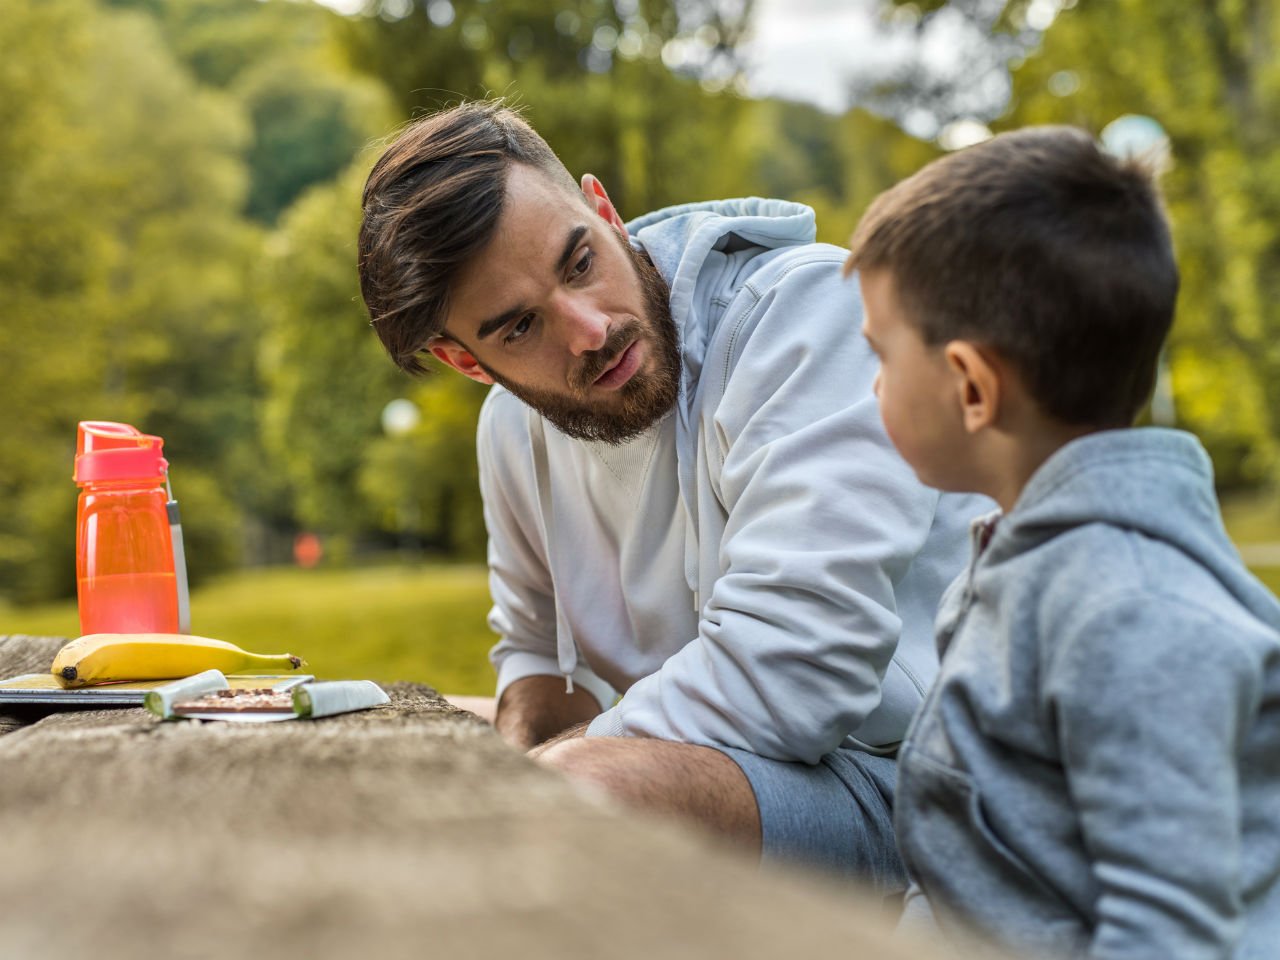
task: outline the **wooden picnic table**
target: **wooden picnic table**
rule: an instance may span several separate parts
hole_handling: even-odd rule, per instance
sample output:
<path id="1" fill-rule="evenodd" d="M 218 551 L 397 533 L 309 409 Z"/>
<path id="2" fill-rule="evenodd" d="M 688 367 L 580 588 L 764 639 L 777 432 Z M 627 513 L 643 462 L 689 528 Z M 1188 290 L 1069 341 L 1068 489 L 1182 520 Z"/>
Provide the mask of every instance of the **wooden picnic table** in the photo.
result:
<path id="1" fill-rule="evenodd" d="M 419 684 L 393 684 L 386 707 L 319 720 L 276 723 L 161 722 L 139 707 L 92 709 L 0 708 L 0 957 L 389 957 L 643 958 L 928 957 L 928 950 L 891 941 L 878 907 L 855 892 L 806 875 L 761 868 L 725 845 L 682 825 L 639 816 L 581 791 L 502 742 L 489 726 Z M 63 638 L 0 636 L 0 677 L 47 670 Z"/>

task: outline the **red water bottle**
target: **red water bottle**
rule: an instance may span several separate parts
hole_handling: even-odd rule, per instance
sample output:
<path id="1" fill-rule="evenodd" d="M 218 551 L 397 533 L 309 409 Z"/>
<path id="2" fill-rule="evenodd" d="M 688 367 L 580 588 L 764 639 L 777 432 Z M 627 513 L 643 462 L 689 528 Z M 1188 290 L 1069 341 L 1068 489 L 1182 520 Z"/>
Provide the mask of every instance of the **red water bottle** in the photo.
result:
<path id="1" fill-rule="evenodd" d="M 177 508 L 167 493 L 167 462 L 162 455 L 162 438 L 146 435 L 126 424 L 100 421 L 80 422 L 74 476 L 80 490 L 77 513 L 77 578 L 81 633 L 181 633 L 180 594 L 185 594 L 185 570 L 178 571 L 168 503 Z"/>

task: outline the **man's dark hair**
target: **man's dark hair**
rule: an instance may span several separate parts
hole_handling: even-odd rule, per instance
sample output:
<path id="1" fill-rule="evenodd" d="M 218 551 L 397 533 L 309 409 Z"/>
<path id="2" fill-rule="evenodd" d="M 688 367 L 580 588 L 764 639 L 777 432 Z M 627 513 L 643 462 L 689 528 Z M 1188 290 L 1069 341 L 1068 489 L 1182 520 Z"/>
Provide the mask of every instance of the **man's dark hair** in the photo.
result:
<path id="1" fill-rule="evenodd" d="M 1043 412 L 1065 423 L 1103 427 L 1130 425 L 1151 394 L 1158 354 L 1172 322 L 1179 280 L 1168 227 L 1152 171 L 1140 160 L 1123 160 L 1105 153 L 1086 132 L 1072 127 L 1046 126 L 1011 132 L 942 158 L 877 197 L 855 230 L 845 271 L 887 268 L 909 318 L 930 346 L 961 338 L 991 347 L 1009 362 Z"/>
<path id="2" fill-rule="evenodd" d="M 412 374 L 424 373 L 423 350 L 443 330 L 450 289 L 460 269 L 489 244 L 503 210 L 508 170 L 513 162 L 535 167 L 576 192 L 575 181 L 547 144 L 516 112 L 500 101 L 469 102 L 423 118 L 407 126 L 376 162 L 366 182 L 362 199 L 364 213 L 358 241 L 360 286 L 373 326 L 388 354 L 400 368 Z"/>

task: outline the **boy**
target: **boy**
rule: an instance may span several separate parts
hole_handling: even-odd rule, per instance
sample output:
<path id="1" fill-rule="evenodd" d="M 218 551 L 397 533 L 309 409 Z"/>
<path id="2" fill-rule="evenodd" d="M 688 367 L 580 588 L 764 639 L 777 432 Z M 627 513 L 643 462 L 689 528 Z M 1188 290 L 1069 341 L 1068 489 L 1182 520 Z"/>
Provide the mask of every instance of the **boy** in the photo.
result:
<path id="1" fill-rule="evenodd" d="M 1208 458 L 1194 437 L 1173 430 L 1129 428 L 1151 392 L 1158 353 L 1172 320 L 1179 277 L 1157 191 L 1141 165 L 1107 156 L 1080 130 L 1048 126 L 1007 134 L 933 163 L 876 199 L 854 234 L 846 270 L 858 269 L 865 303 L 865 334 L 882 361 L 877 389 L 887 433 L 923 482 L 939 489 L 988 493 L 1002 509 L 974 524 L 970 566 L 945 594 L 936 624 L 943 669 L 901 752 L 895 826 L 910 878 L 909 914 L 917 917 L 926 897 L 945 936 L 971 929 L 1031 955 L 1103 958 L 1280 957 L 1280 603 L 1244 568 L 1222 529 Z"/>

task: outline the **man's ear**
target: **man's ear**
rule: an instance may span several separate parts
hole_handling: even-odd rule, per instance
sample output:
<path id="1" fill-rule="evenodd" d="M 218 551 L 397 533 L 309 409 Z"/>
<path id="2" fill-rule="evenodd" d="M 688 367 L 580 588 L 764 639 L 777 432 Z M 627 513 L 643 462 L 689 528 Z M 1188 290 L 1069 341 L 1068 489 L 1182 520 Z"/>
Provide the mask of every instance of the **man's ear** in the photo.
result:
<path id="1" fill-rule="evenodd" d="M 600 180 L 588 172 L 581 179 L 581 188 L 583 193 L 592 209 L 605 220 L 625 235 L 626 231 L 625 223 L 616 210 L 609 198 Z"/>
<path id="2" fill-rule="evenodd" d="M 477 382 L 488 385 L 493 384 L 493 379 L 480 365 L 474 356 L 467 349 L 448 337 L 443 336 L 435 338 L 427 348 L 440 362 Z"/>
<path id="3" fill-rule="evenodd" d="M 998 422 L 1002 397 L 1002 372 L 992 359 L 970 341 L 954 340 L 944 346 L 944 356 L 953 374 L 965 428 L 971 435 Z"/>

